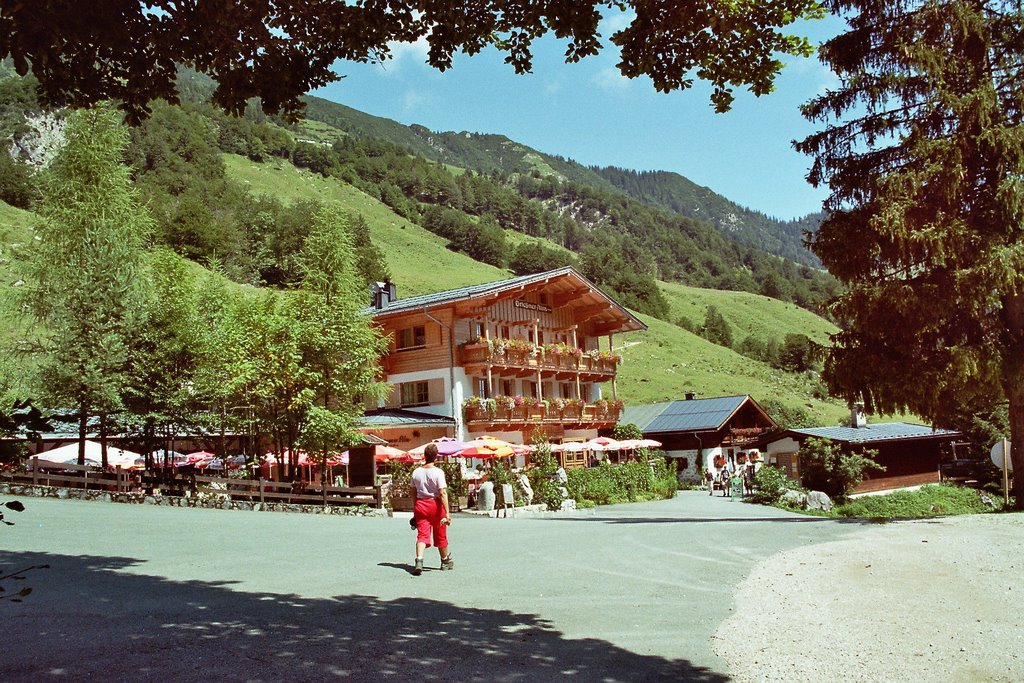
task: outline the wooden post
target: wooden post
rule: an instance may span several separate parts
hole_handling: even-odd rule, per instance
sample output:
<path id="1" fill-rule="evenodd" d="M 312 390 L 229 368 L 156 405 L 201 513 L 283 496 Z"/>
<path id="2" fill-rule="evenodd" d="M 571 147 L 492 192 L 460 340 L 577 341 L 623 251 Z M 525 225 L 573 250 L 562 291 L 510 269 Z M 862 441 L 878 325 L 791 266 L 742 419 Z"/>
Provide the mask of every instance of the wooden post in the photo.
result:
<path id="1" fill-rule="evenodd" d="M 1003 461 L 1002 465 L 1004 489 L 1004 503 L 1007 507 L 1009 504 L 1009 488 L 1008 465 L 1010 446 L 1009 440 L 1004 438 L 1002 441 L 1002 457 Z"/>
<path id="2" fill-rule="evenodd" d="M 541 364 L 538 359 L 537 368 L 537 400 L 543 400 L 543 393 Z M 534 321 L 533 330 L 534 344 L 539 346 L 539 319 L 535 318 Z"/>
<path id="3" fill-rule="evenodd" d="M 38 456 L 33 456 L 32 485 L 35 486 L 37 485 L 38 477 L 38 462 L 39 460 Z"/>
<path id="4" fill-rule="evenodd" d="M 486 316 L 484 319 L 484 336 L 488 346 L 487 357 L 487 376 L 486 395 L 482 398 L 489 398 L 496 395 L 492 370 L 492 360 L 490 354 L 490 331 Z"/>
<path id="5" fill-rule="evenodd" d="M 259 501 L 262 505 L 264 502 L 264 480 L 261 475 L 258 481 L 259 481 Z"/>
<path id="6" fill-rule="evenodd" d="M 575 374 L 576 396 L 577 399 L 581 398 L 581 387 L 579 365 L 578 361 Z M 579 348 L 577 334 L 577 325 L 573 325 L 571 328 L 571 339 L 573 348 Z"/>

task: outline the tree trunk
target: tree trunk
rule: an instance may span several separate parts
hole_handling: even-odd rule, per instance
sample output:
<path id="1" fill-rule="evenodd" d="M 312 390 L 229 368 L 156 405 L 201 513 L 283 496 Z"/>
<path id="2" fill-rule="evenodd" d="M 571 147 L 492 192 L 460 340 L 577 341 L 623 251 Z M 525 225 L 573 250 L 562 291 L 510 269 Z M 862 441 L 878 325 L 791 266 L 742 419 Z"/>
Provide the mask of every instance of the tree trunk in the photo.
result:
<path id="1" fill-rule="evenodd" d="M 1013 481 L 1012 492 L 1015 498 L 1012 506 L 1017 510 L 1024 510 L 1024 383 L 1024 376 L 1021 376 L 1017 384 L 1017 389 L 1011 394 L 1009 404 L 1010 445 L 1012 469 L 1010 475 Z"/>
<path id="2" fill-rule="evenodd" d="M 1010 445 L 1013 481 L 1014 509 L 1024 511 L 1024 295 L 1010 295 L 1003 298 L 1003 320 L 1005 325 L 1002 364 L 1002 379 L 1004 391 L 1008 400 L 1008 410 L 1010 429 Z"/>
<path id="3" fill-rule="evenodd" d="M 105 471 L 108 466 L 107 434 L 106 427 L 106 414 L 101 412 L 100 419 L 100 435 L 99 433 L 101 449 L 101 466 Z"/>
<path id="4" fill-rule="evenodd" d="M 87 413 L 84 405 L 80 405 L 79 408 L 80 413 L 79 418 L 79 437 L 78 460 L 78 465 L 84 466 L 85 462 L 85 444 L 87 433 Z"/>

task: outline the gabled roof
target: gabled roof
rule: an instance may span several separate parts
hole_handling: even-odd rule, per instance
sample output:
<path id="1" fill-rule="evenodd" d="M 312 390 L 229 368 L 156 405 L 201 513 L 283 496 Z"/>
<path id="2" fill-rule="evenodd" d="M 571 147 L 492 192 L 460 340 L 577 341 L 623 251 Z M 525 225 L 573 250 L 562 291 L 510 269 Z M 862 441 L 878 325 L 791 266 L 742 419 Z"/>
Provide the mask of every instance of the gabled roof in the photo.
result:
<path id="1" fill-rule="evenodd" d="M 605 294 L 588 279 L 571 266 L 558 269 L 491 282 L 395 300 L 379 309 L 372 306 L 364 308 L 363 312 L 378 318 L 387 317 L 393 314 L 408 313 L 446 306 L 472 299 L 495 299 L 532 285 L 542 285 L 555 280 L 575 280 L 586 289 L 581 290 L 609 304 L 618 312 L 618 316 L 622 321 L 623 331 L 634 330 L 646 330 L 647 326 L 626 309 Z"/>
<path id="2" fill-rule="evenodd" d="M 951 430 L 939 429 L 911 423 L 896 422 L 892 423 L 869 424 L 858 428 L 844 426 L 791 429 L 784 433 L 799 436 L 823 438 L 838 442 L 855 443 L 862 443 L 915 440 L 937 438 L 955 438 L 961 436 L 960 432 Z"/>
<path id="3" fill-rule="evenodd" d="M 453 418 L 449 416 L 397 408 L 383 408 L 365 412 L 363 417 L 358 424 L 363 427 L 400 427 L 423 426 L 434 426 L 445 427 L 454 426 L 455 422 Z"/>
<path id="4" fill-rule="evenodd" d="M 620 422 L 636 424 L 645 435 L 663 433 L 716 431 L 722 428 L 737 411 L 748 401 L 753 402 L 752 398 L 746 395 L 702 399 L 679 400 L 671 402 L 626 408 Z"/>

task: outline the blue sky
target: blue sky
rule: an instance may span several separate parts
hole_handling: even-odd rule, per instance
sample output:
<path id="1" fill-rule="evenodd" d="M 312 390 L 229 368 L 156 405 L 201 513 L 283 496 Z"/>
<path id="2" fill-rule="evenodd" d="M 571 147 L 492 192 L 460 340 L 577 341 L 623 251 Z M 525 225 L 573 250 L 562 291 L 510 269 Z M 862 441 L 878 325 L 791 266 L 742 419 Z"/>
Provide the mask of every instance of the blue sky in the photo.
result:
<path id="1" fill-rule="evenodd" d="M 708 100 L 709 88 L 699 83 L 686 92 L 656 93 L 648 78 L 627 80 L 614 68 L 619 56 L 614 46 L 577 64 L 565 64 L 561 41 L 546 39 L 535 44 L 533 74 L 517 75 L 493 49 L 472 57 L 457 55 L 451 70 L 441 73 L 425 64 L 426 44 L 395 45 L 393 57 L 385 63 L 368 65 L 339 62 L 334 69 L 346 78 L 312 94 L 406 124 L 418 123 L 434 131 L 464 131 L 501 134 L 545 153 L 561 155 L 584 164 L 676 172 L 740 204 L 786 220 L 818 210 L 827 192 L 810 187 L 804 179 L 811 159 L 793 151 L 791 143 L 815 130 L 797 111 L 800 104 L 838 82 L 816 59 L 789 60 L 772 94 L 758 98 L 738 89 L 732 111 L 716 115 Z M 799 31 L 817 42 L 841 30 L 840 21 L 830 19 L 801 25 Z M 622 17 L 603 21 L 601 34 L 610 35 Z"/>

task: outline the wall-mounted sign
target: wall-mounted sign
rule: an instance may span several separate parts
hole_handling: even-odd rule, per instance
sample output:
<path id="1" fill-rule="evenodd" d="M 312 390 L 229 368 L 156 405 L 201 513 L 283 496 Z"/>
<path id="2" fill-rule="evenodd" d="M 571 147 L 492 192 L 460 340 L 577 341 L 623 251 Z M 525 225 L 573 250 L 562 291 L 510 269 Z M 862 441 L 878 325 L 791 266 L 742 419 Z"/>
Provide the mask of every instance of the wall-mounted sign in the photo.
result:
<path id="1" fill-rule="evenodd" d="M 520 299 L 514 300 L 514 307 L 524 309 L 548 313 L 552 312 L 552 308 L 547 305 L 524 301 Z"/>

